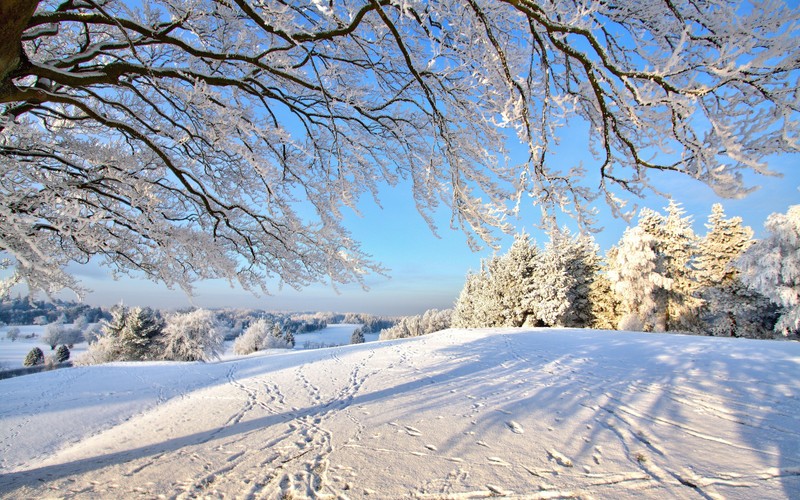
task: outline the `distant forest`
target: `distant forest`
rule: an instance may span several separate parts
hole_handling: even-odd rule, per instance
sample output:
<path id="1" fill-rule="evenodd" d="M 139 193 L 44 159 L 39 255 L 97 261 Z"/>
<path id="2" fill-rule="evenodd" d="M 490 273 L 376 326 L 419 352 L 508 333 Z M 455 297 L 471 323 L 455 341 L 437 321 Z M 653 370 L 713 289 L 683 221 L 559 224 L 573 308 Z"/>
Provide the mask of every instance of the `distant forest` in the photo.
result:
<path id="1" fill-rule="evenodd" d="M 0 322 L 10 325 L 25 325 L 38 324 L 43 325 L 59 321 L 65 323 L 74 323 L 78 317 L 84 316 L 88 323 L 93 323 L 110 318 L 109 312 L 99 307 L 94 307 L 72 301 L 55 300 L 51 301 L 32 300 L 28 297 L 17 296 L 13 298 L 9 297 L 0 301 Z"/>

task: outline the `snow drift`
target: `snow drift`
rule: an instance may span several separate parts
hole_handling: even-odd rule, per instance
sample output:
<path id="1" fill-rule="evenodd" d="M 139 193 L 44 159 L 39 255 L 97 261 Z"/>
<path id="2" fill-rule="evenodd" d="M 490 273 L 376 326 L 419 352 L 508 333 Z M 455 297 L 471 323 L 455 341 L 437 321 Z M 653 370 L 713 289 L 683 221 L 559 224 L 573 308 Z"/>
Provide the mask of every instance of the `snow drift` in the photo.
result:
<path id="1" fill-rule="evenodd" d="M 535 498 L 622 498 L 661 497 L 700 498 L 797 498 L 800 494 L 800 343 L 563 329 L 450 330 L 418 338 L 312 351 L 263 354 L 215 363 L 135 363 L 76 368 L 0 381 L 0 497 L 21 498 L 58 495 L 126 498 L 131 496 L 301 498 L 477 498 L 495 496 Z"/>

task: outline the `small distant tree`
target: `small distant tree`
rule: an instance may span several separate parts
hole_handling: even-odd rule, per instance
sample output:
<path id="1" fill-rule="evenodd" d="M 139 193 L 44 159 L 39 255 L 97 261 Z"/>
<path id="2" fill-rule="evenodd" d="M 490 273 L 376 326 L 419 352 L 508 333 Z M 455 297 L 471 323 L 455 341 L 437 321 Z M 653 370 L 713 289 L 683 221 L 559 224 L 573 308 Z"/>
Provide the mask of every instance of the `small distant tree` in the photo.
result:
<path id="1" fill-rule="evenodd" d="M 8 329 L 5 336 L 13 342 L 15 341 L 19 338 L 20 332 L 19 328 L 15 327 L 12 327 Z"/>
<path id="2" fill-rule="evenodd" d="M 58 344 L 63 342 L 64 332 L 64 326 L 60 323 L 57 322 L 48 324 L 45 328 L 45 331 L 42 340 L 50 346 L 53 351 Z"/>
<path id="3" fill-rule="evenodd" d="M 55 358 L 56 362 L 61 363 L 69 360 L 70 356 L 70 352 L 69 348 L 65 345 L 60 345 L 55 353 Z"/>
<path id="4" fill-rule="evenodd" d="M 263 349 L 266 340 L 270 335 L 272 330 L 272 326 L 270 322 L 264 318 L 260 318 L 252 323 L 235 341 L 233 348 L 236 355 L 246 355 Z"/>
<path id="5" fill-rule="evenodd" d="M 215 314 L 211 310 L 199 309 L 188 313 L 177 313 L 170 316 L 164 329 L 164 344 L 163 359 L 178 361 L 206 361 L 221 356 L 223 349 L 223 337 L 222 332 L 218 327 L 218 322 Z"/>
<path id="6" fill-rule="evenodd" d="M 359 327 L 353 331 L 351 335 L 350 344 L 360 344 L 365 342 L 365 336 L 363 328 Z"/>
<path id="7" fill-rule="evenodd" d="M 279 323 L 274 323 L 271 328 L 269 334 L 264 337 L 261 347 L 261 349 L 281 349 L 292 348 L 294 345 L 294 338 L 292 334 L 290 339 L 287 338 Z"/>
<path id="8" fill-rule="evenodd" d="M 73 328 L 78 331 L 81 336 L 89 324 L 86 314 L 82 314 L 77 317 L 73 323 Z"/>
<path id="9" fill-rule="evenodd" d="M 83 338 L 86 342 L 90 344 L 96 341 L 101 334 L 102 330 L 102 326 L 97 323 L 89 325 L 82 333 Z"/>
<path id="10" fill-rule="evenodd" d="M 39 365 L 44 364 L 45 360 L 44 354 L 40 348 L 34 347 L 27 355 L 22 364 L 27 367 Z"/>

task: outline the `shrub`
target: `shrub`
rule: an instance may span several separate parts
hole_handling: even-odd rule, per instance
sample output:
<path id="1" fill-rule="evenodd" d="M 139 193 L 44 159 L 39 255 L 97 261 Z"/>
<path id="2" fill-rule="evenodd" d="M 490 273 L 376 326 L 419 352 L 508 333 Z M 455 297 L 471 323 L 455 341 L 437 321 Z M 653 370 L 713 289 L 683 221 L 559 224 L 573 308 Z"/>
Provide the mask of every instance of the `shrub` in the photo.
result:
<path id="1" fill-rule="evenodd" d="M 20 332 L 19 328 L 13 327 L 8 329 L 5 336 L 13 342 L 17 340 L 19 338 Z"/>

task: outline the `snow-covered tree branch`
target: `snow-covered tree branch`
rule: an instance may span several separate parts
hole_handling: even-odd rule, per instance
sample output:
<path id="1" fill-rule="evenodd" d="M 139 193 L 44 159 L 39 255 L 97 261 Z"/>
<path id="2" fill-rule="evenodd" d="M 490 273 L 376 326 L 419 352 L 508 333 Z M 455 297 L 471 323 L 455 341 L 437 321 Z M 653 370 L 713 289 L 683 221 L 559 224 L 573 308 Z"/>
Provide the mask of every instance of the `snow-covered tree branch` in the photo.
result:
<path id="1" fill-rule="evenodd" d="M 420 213 L 428 222 L 441 204 L 452 209 L 452 226 L 465 230 L 473 244 L 492 241 L 493 228 L 508 229 L 507 217 L 525 194 L 549 211 L 564 209 L 589 222 L 589 204 L 600 195 L 619 212 L 621 191 L 640 195 L 648 186 L 648 171 L 669 169 L 694 177 L 729 195 L 742 192 L 741 171 L 766 172 L 765 155 L 798 150 L 798 11 L 776 2 L 600 2 L 505 0 L 432 1 L 346 0 L 333 2 L 222 0 L 11 0 L 0 11 L 0 249 L 10 256 L 16 279 L 45 291 L 76 285 L 63 268 L 96 256 L 115 272 L 142 272 L 154 279 L 189 290 L 196 279 L 221 277 L 258 290 L 270 276 L 297 287 L 316 281 L 349 282 L 382 268 L 363 252 L 342 223 L 345 207 L 355 209 L 363 198 L 376 198 L 382 186 L 408 180 Z M 557 164 L 548 155 L 571 117 L 589 122 L 596 176 L 587 176 L 583 167 Z M 526 146 L 528 156 L 518 163 L 507 152 L 509 134 Z"/>

